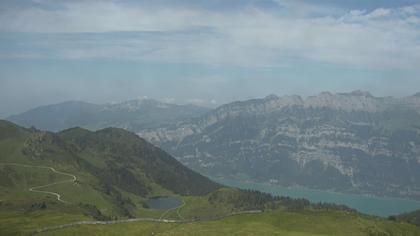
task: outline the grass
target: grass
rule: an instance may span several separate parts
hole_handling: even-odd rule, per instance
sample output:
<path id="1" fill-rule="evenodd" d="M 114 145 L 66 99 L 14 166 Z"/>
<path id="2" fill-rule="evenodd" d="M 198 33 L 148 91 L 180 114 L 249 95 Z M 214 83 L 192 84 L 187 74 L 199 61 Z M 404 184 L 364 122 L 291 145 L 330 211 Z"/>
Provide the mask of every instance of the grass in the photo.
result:
<path id="1" fill-rule="evenodd" d="M 259 214 L 237 215 L 214 221 L 205 221 L 181 224 L 177 223 L 157 223 L 145 222 L 129 223 L 114 225 L 88 225 L 73 227 L 42 234 L 43 235 L 137 235 L 141 232 L 142 235 L 285 235 L 302 236 L 325 235 L 349 236 L 366 235 L 404 235 L 411 236 L 420 235 L 420 230 L 418 227 L 404 223 L 391 222 L 379 219 L 362 217 L 356 214 L 346 213 L 334 211 L 313 211 L 307 210 L 296 212 L 292 212 L 278 210 Z"/>
<path id="2" fill-rule="evenodd" d="M 44 210 L 31 211 L 25 210 L 14 210 L 0 211 L 0 235 L 4 236 L 11 235 L 28 235 L 38 229 L 46 227 L 51 226 L 51 224 L 63 224 L 83 220 L 92 220 L 92 218 L 81 214 L 71 209 L 60 206 L 52 209 Z"/>
<path id="3" fill-rule="evenodd" d="M 192 197 L 185 197 L 183 198 L 185 202 L 185 206 L 179 209 L 179 214 L 185 219 L 210 219 L 231 213 L 230 212 L 230 207 L 219 205 L 213 205 L 208 202 L 207 197 L 196 197 L 190 196 Z M 176 211 L 172 211 L 170 215 L 169 219 L 177 219 L 179 218 L 176 213 Z"/>

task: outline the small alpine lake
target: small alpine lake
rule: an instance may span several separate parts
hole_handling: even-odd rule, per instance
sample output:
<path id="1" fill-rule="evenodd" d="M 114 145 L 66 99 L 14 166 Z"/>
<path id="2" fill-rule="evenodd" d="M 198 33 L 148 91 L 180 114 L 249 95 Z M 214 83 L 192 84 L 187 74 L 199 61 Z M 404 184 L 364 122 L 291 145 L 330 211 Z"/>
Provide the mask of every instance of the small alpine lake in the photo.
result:
<path id="1" fill-rule="evenodd" d="M 330 192 L 328 191 L 316 190 L 303 187 L 286 187 L 275 185 L 259 183 L 237 181 L 235 180 L 229 180 L 221 178 L 210 178 L 213 180 L 224 185 L 245 189 L 251 189 L 269 193 L 278 196 L 286 196 L 294 198 L 305 198 L 314 203 L 322 202 L 327 203 L 343 204 L 355 209 L 362 213 L 385 217 L 411 211 L 420 209 L 420 201 L 397 198 L 381 197 L 366 195 L 350 194 Z"/>
<path id="2" fill-rule="evenodd" d="M 182 201 L 174 197 L 170 196 L 158 196 L 150 198 L 149 198 L 146 203 L 146 204 L 149 208 L 156 209 L 169 209 L 178 207 L 182 205 Z"/>

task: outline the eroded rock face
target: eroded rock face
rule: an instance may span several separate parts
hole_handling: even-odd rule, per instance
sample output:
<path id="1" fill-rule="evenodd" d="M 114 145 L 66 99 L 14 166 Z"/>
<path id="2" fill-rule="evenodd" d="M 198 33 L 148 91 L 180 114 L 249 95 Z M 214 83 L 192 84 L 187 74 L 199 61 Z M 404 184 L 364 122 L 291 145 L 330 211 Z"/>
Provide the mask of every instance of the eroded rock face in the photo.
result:
<path id="1" fill-rule="evenodd" d="M 420 199 L 420 96 L 401 98 L 377 98 L 365 92 L 356 91 L 348 94 L 337 94 L 325 93 L 304 99 L 298 96 L 279 97 L 272 95 L 265 98 L 231 103 L 220 107 L 198 118 L 169 127 L 139 133 L 139 135 L 162 147 L 175 156 L 183 163 L 206 174 L 227 177 L 288 185 L 302 185 L 310 187 L 348 192 L 358 192 Z"/>

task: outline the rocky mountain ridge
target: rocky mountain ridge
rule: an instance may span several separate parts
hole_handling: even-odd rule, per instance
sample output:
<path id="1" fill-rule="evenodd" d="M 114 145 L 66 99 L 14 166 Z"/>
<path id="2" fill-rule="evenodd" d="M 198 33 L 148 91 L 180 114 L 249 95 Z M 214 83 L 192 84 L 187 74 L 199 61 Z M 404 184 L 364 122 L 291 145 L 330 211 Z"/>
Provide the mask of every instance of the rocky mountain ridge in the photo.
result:
<path id="1" fill-rule="evenodd" d="M 300 185 L 316 188 L 348 192 L 355 192 L 420 199 L 420 101 L 417 96 L 401 98 L 386 97 L 382 98 L 375 97 L 366 92 L 357 91 L 337 94 L 325 93 L 304 99 L 296 95 L 280 97 L 273 95 L 264 98 L 226 104 L 198 118 L 163 128 L 139 132 L 139 135 L 158 145 L 177 157 L 183 163 L 201 172 L 209 175 L 265 182 L 279 183 L 285 185 Z"/>
<path id="2" fill-rule="evenodd" d="M 170 124 L 201 115 L 208 111 L 208 108 L 191 105 L 180 105 L 161 102 L 157 100 L 143 98 L 116 103 L 95 104 L 77 101 L 70 101 L 57 104 L 39 107 L 20 114 L 8 117 L 7 120 L 11 121 L 23 126 L 28 127 L 33 126 L 40 129 L 52 131 L 58 131 L 77 126 L 83 127 L 92 130 L 96 130 L 108 127 L 114 127 L 123 128 L 134 132 L 147 128 L 154 128 Z"/>
<path id="3" fill-rule="evenodd" d="M 303 98 L 298 95 L 287 95 L 279 97 L 276 95 L 270 95 L 262 99 L 255 99 L 222 105 L 219 109 L 223 111 L 239 109 L 242 111 L 258 112 L 269 112 L 293 106 L 300 106 L 306 108 L 328 108 L 347 111 L 359 111 L 376 112 L 385 110 L 397 106 L 405 106 L 409 108 L 418 107 L 420 106 L 420 96 L 417 94 L 412 96 L 400 98 L 388 97 L 374 97 L 368 92 L 358 90 L 348 93 L 337 93 L 323 92 L 318 95 Z"/>

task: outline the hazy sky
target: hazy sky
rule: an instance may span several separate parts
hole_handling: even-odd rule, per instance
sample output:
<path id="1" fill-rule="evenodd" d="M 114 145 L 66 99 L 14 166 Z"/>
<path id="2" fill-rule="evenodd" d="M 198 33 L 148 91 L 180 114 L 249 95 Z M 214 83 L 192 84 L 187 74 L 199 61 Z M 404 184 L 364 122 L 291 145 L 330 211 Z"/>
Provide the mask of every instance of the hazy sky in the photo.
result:
<path id="1" fill-rule="evenodd" d="M 265 96 L 269 94 L 289 94 L 312 95 L 322 91 L 343 92 L 359 89 L 371 91 L 374 95 L 408 96 L 420 91 L 420 1 L 410 0 L 355 0 L 351 1 L 333 0 L 159 0 L 148 1 L 98 0 L 88 1 L 68 0 L 0 0 L 0 118 L 41 105 L 55 103 L 67 100 L 79 100 L 100 103 L 126 100 L 145 96 L 180 103 L 193 103 L 205 105 L 216 105 L 234 100 Z"/>

